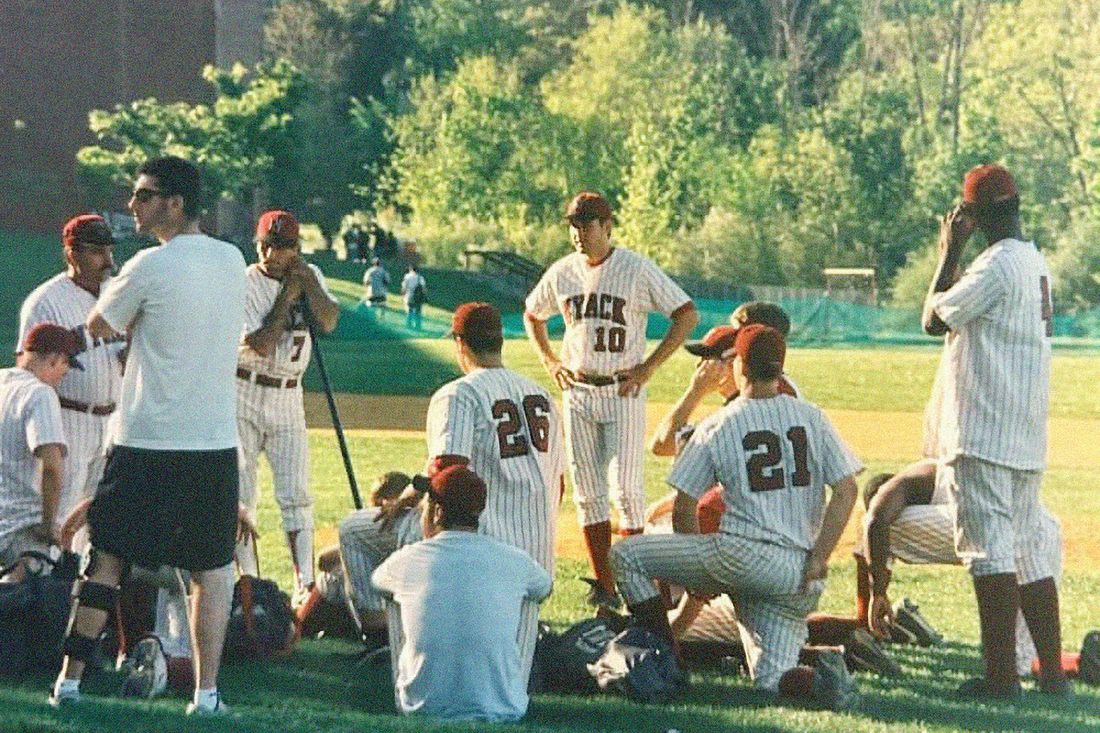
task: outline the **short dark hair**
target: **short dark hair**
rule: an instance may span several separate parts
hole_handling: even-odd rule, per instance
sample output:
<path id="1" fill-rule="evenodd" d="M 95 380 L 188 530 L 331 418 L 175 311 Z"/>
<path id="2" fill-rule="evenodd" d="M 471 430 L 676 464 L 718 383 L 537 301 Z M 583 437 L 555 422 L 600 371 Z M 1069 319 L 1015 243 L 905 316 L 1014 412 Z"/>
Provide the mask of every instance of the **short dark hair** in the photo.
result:
<path id="1" fill-rule="evenodd" d="M 974 205 L 974 215 L 979 225 L 995 226 L 1014 223 L 1019 214 L 1019 196 L 1017 195 L 1000 201 L 984 205 Z"/>
<path id="2" fill-rule="evenodd" d="M 181 158 L 173 156 L 150 159 L 137 170 L 138 175 L 147 175 L 156 179 L 158 187 L 162 192 L 170 196 L 179 195 L 183 198 L 183 213 L 191 220 L 198 218 L 201 212 L 202 184 L 200 171 L 195 165 Z"/>
<path id="3" fill-rule="evenodd" d="M 379 476 L 371 493 L 371 503 L 375 506 L 380 506 L 383 500 L 397 498 L 409 484 L 411 479 L 408 475 L 397 471 L 392 471 Z"/>
<path id="4" fill-rule="evenodd" d="M 864 507 L 867 508 L 875 496 L 884 484 L 896 475 L 893 473 L 880 473 L 871 477 L 865 485 L 862 492 Z"/>
<path id="5" fill-rule="evenodd" d="M 475 331 L 460 337 L 475 354 L 482 355 L 497 355 L 501 353 L 503 344 L 503 338 L 501 334 L 491 334 Z"/>
<path id="6" fill-rule="evenodd" d="M 479 527 L 480 512 L 475 513 L 468 510 L 439 502 L 428 492 L 429 511 L 434 511 L 434 506 L 442 507 L 442 517 L 440 523 L 442 529 L 447 530 L 459 527 Z"/>
<path id="7" fill-rule="evenodd" d="M 746 360 L 747 375 L 752 382 L 768 382 L 777 379 L 782 375 L 783 369 L 783 365 L 780 363 L 771 362 L 764 364 Z"/>

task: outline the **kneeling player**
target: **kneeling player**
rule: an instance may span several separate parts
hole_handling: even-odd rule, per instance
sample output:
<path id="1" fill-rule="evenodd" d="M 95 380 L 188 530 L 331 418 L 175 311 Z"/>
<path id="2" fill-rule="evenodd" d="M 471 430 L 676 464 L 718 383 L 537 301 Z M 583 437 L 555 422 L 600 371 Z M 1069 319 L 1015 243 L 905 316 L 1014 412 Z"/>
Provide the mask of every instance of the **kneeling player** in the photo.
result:
<path id="1" fill-rule="evenodd" d="M 613 548 L 611 558 L 619 587 L 638 621 L 671 640 L 672 635 L 655 579 L 683 585 L 694 595 L 705 597 L 727 592 L 733 600 L 755 686 L 834 709 L 848 708 L 856 698 L 855 687 L 839 652 L 821 653 L 814 668 L 796 667 L 800 650 L 807 637 L 806 615 L 816 608 L 824 583 L 828 559 L 847 523 L 857 492 L 854 476 L 863 468 L 818 407 L 778 392 L 786 346 L 778 330 L 754 324 L 740 329 L 735 340 L 733 368 L 741 396 L 700 424 L 676 463 L 668 480 L 678 491 L 672 516 L 676 536 L 629 537 Z M 718 534 L 699 536 L 695 513 L 697 501 L 715 482 L 723 485 L 726 508 Z M 833 487 L 827 502 L 825 485 Z"/>

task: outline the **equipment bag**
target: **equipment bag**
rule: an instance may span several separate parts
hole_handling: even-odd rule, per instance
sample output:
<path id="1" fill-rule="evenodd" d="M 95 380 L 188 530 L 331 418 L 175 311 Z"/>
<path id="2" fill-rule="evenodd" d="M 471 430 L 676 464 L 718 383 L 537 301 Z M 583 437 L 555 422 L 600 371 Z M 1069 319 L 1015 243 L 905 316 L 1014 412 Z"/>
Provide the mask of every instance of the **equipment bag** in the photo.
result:
<path id="1" fill-rule="evenodd" d="M 536 646 L 535 661 L 541 687 L 545 691 L 593 693 L 597 691 L 595 680 L 589 672 L 589 665 L 601 656 L 618 631 L 609 621 L 601 618 L 594 618 L 579 621 L 560 635 L 544 634 Z"/>
<path id="2" fill-rule="evenodd" d="M 266 658 L 290 653 L 297 639 L 295 617 L 289 596 L 272 581 L 243 574 L 235 585 L 225 645 L 225 655 L 232 658 Z"/>
<path id="3" fill-rule="evenodd" d="M 602 656 L 588 667 L 600 690 L 606 691 L 610 690 L 617 691 L 635 701 L 647 703 L 659 703 L 669 701 L 687 686 L 687 677 L 680 668 L 672 648 L 667 642 L 643 627 L 635 626 L 626 630 L 611 640 Z"/>

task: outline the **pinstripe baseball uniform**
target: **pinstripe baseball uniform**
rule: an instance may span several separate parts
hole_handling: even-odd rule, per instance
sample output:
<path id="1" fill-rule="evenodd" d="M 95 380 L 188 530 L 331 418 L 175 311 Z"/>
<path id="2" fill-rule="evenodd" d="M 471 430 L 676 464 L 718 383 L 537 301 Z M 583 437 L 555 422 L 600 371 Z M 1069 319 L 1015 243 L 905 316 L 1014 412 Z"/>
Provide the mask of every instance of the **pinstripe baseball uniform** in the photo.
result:
<path id="1" fill-rule="evenodd" d="M 378 519 L 381 510 L 376 507 L 368 507 L 352 513 L 341 522 L 338 529 L 343 575 L 344 594 L 350 611 L 357 621 L 363 612 L 379 612 L 385 609 L 384 599 L 370 583 L 371 573 L 395 550 L 422 538 L 419 510 L 408 510 L 384 531 Z"/>
<path id="2" fill-rule="evenodd" d="M 685 292 L 651 261 L 631 251 L 617 246 L 600 265 L 590 266 L 582 253 L 569 254 L 552 265 L 526 299 L 526 312 L 543 321 L 560 312 L 566 324 L 560 363 L 575 374 L 608 376 L 641 363 L 645 359 L 647 317 L 652 310 L 668 316 L 691 301 Z M 620 528 L 634 530 L 643 527 L 645 505 L 643 468 L 646 394 L 644 388 L 637 397 L 619 398 L 616 383 L 600 387 L 582 384 L 564 391 L 563 404 L 567 455 L 579 520 L 584 527 L 609 520 L 609 496 L 620 512 Z"/>
<path id="3" fill-rule="evenodd" d="M 1050 275 L 1043 257 L 1033 243 L 1008 238 L 991 245 L 976 258 L 959 281 L 948 290 L 930 295 L 930 305 L 950 330 L 946 337 L 939 380 L 940 413 L 937 455 L 941 463 L 936 480 L 949 490 L 955 508 L 956 550 L 973 575 L 1019 572 L 1021 583 L 1054 576 L 1051 559 L 1038 551 L 1032 538 L 1039 535 L 1044 512 L 1038 498 L 1046 451 L 1052 306 Z"/>
<path id="4" fill-rule="evenodd" d="M 282 287 L 282 282 L 269 276 L 256 264 L 247 267 L 246 319 L 239 352 L 237 390 L 237 422 L 241 453 L 240 470 L 240 498 L 255 523 L 258 500 L 257 461 L 260 452 L 265 453 L 273 475 L 275 497 L 280 509 L 284 532 L 295 533 L 293 552 L 299 590 L 313 583 L 313 502 L 309 487 L 309 455 L 301 382 L 310 359 L 312 346 L 308 328 L 300 309 L 293 309 L 293 324 L 284 332 L 270 357 L 261 356 L 246 345 L 243 338 L 261 328 Z M 321 270 L 310 263 L 309 268 L 331 299 Z M 244 574 L 257 573 L 242 556 L 238 551 L 238 561 Z"/>
<path id="5" fill-rule="evenodd" d="M 57 514 L 57 524 L 62 523 L 75 505 L 85 498 L 94 495 L 105 464 L 105 444 L 108 416 L 120 398 L 122 374 L 118 355 L 125 347 L 124 337 L 106 341 L 99 339 L 92 340 L 84 333 L 87 349 L 78 357 L 85 370 L 70 370 L 57 389 L 62 405 L 61 418 L 68 446 L 64 469 L 64 484 Z M 96 296 L 78 285 L 67 274 L 62 273 L 44 282 L 28 295 L 21 307 L 18 345 L 32 328 L 40 322 L 52 322 L 67 328 L 82 328 L 96 301 Z M 93 414 L 92 410 L 106 414 Z"/>
<path id="6" fill-rule="evenodd" d="M 715 482 L 722 484 L 726 509 L 716 535 L 632 536 L 612 547 L 611 559 L 619 589 L 630 606 L 656 597 L 655 578 L 704 592 L 730 594 L 736 610 L 743 645 L 756 686 L 774 691 L 783 673 L 797 664 L 798 654 L 807 637 L 806 616 L 815 609 L 825 582 L 816 581 L 803 591 L 800 587 L 806 559 L 820 530 L 826 499 L 825 487 L 858 473 L 863 467 L 818 407 L 785 394 L 765 399 L 737 399 L 701 423 L 676 462 L 667 483 L 698 500 Z"/>
<path id="7" fill-rule="evenodd" d="M 47 549 L 27 534 L 27 530 L 42 521 L 42 500 L 39 465 L 34 452 L 41 446 L 53 444 L 66 445 L 57 394 L 52 388 L 26 369 L 16 367 L 0 370 L 0 565 L 6 566 L 16 561 L 21 552 L 32 549 L 42 551 Z"/>

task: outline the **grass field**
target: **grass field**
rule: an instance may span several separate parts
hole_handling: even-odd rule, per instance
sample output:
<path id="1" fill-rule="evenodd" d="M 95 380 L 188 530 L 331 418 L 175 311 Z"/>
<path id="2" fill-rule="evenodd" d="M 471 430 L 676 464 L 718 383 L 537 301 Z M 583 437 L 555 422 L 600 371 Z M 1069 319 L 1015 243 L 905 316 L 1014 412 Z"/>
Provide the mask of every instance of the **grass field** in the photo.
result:
<path id="1" fill-rule="evenodd" d="M 976 612 L 968 578 L 960 568 L 902 568 L 895 575 L 894 597 L 911 596 L 950 641 L 934 650 L 893 648 L 907 675 L 899 681 L 859 675 L 863 701 L 858 711 L 842 715 L 769 706 L 751 690 L 747 680 L 714 674 L 694 675 L 691 692 L 671 706 L 641 706 L 613 697 L 536 696 L 526 721 L 500 730 L 565 731 L 807 731 L 1100 730 L 1100 693 L 1080 686 L 1075 702 L 1054 701 L 1030 692 L 1021 703 L 977 706 L 959 702 L 950 694 L 961 680 L 979 672 Z M 226 667 L 221 686 L 235 710 L 231 718 L 198 722 L 182 717 L 183 700 L 171 698 L 141 705 L 112 698 L 119 681 L 106 673 L 88 682 L 85 689 L 107 695 L 99 703 L 61 714 L 45 706 L 46 677 L 0 689 L 0 729 L 27 731 L 207 730 L 396 731 L 483 730 L 493 726 L 445 725 L 394 717 L 388 668 L 356 668 L 352 645 L 337 641 L 307 641 L 290 658 L 264 664 L 233 664 Z M 872 472 L 895 467 L 914 459 L 919 437 L 919 411 L 928 392 L 937 353 L 919 349 L 888 351 L 818 349 L 791 351 L 788 369 L 809 398 L 825 407 Z M 1066 647 L 1076 649 L 1085 630 L 1100 626 L 1095 604 L 1100 595 L 1100 548 L 1093 539 L 1100 516 L 1100 494 L 1096 493 L 1100 418 L 1100 396 L 1091 386 L 1100 381 L 1100 357 L 1058 354 L 1054 364 L 1051 467 L 1045 479 L 1045 501 L 1062 520 L 1067 542 L 1063 610 Z M 363 374 L 401 373 L 391 381 L 408 397 L 384 400 L 346 395 L 339 398 L 349 424 L 373 426 L 349 428 L 350 449 L 361 485 L 387 469 L 415 470 L 424 462 L 424 442 L 418 431 L 428 393 L 455 374 L 447 341 L 376 342 L 343 351 L 339 341 L 324 344 L 335 375 L 351 383 Z M 311 428 L 312 469 L 320 547 L 334 539 L 334 525 L 351 507 L 346 481 L 331 429 Z M 574 515 L 568 502 L 563 506 L 561 556 L 554 594 L 544 608 L 544 617 L 559 628 L 585 615 Z M 266 571 L 285 585 L 289 579 L 289 559 L 281 543 L 277 512 L 270 495 L 270 474 L 262 471 L 261 545 Z M 651 384 L 651 419 L 672 400 L 692 367 L 691 360 L 682 354 L 673 358 Z M 834 559 L 822 610 L 850 612 L 854 586 L 851 564 L 842 550 Z M 509 342 L 505 359 L 513 366 L 546 383 L 526 343 Z M 650 457 L 646 466 L 650 498 L 663 494 L 668 462 Z M 323 414 L 312 421 L 323 426 Z"/>

